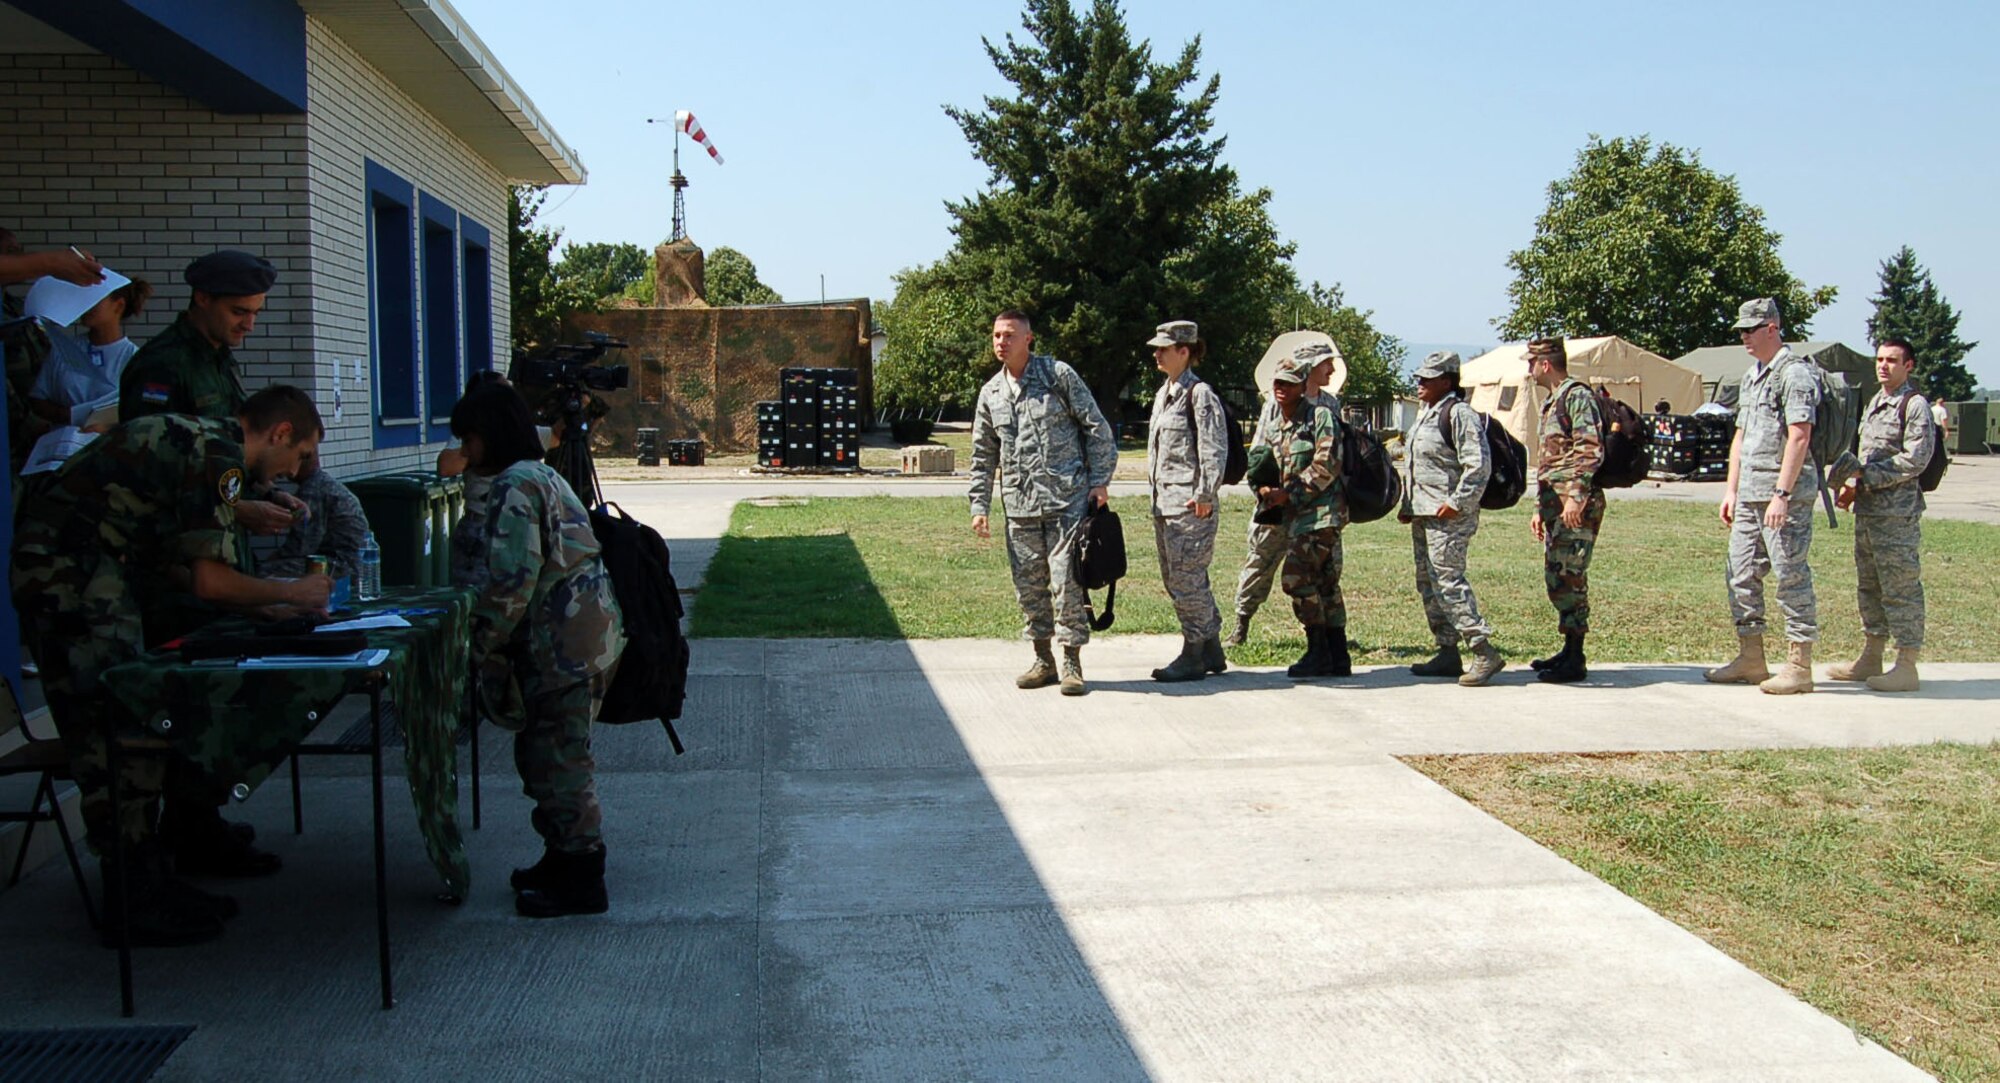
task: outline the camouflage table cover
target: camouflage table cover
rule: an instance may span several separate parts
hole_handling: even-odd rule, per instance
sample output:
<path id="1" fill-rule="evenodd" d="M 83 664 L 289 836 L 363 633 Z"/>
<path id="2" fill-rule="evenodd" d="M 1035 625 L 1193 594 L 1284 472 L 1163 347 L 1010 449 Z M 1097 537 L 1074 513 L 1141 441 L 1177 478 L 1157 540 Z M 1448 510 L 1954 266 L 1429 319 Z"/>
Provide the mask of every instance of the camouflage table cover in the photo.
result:
<path id="1" fill-rule="evenodd" d="M 473 592 L 451 588 L 394 590 L 341 614 L 344 619 L 399 612 L 412 627 L 367 631 L 370 649 L 388 649 L 389 657 L 375 668 L 254 668 L 182 662 L 177 653 L 163 651 L 107 671 L 103 681 L 113 697 L 147 727 L 169 739 L 213 781 L 245 797 L 282 764 L 347 693 L 364 693 L 379 680 L 385 693 L 384 726 L 401 726 L 410 790 L 427 851 L 452 899 L 463 899 L 470 885 L 469 865 L 456 819 L 458 788 L 455 741 L 465 690 L 468 620 Z M 203 630 L 219 634 L 250 632 L 250 624 L 231 618 Z"/>

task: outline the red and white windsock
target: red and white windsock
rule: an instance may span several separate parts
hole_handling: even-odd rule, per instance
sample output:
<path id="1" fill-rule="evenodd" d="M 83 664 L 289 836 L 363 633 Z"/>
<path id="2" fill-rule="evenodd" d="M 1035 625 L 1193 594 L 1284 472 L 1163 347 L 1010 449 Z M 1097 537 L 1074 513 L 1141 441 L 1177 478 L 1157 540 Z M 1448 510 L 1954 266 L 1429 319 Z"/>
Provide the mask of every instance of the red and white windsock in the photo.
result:
<path id="1" fill-rule="evenodd" d="M 718 164 L 723 164 L 723 158 L 691 112 L 683 110 L 676 112 L 677 130 L 687 133 L 697 142 L 702 145 Z"/>

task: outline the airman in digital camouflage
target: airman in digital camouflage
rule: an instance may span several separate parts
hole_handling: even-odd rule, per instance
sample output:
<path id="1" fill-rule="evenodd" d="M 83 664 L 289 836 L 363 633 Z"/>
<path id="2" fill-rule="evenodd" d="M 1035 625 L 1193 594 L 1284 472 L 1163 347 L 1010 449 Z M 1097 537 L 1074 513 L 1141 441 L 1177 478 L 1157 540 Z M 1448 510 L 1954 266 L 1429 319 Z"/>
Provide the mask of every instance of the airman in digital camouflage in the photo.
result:
<path id="1" fill-rule="evenodd" d="M 601 812 L 595 788 L 589 729 L 618 666 L 625 642 L 621 615 L 587 510 L 559 473 L 541 461 L 542 449 L 528 405 L 512 387 L 493 383 L 467 393 L 452 412 L 452 433 L 462 441 L 469 470 L 493 478 L 487 504 L 486 576 L 470 618 L 470 655 L 481 704 L 495 724 L 515 732 L 515 759 L 526 794 L 536 802 L 530 821 L 544 840 L 544 855 L 535 865 L 513 871 L 517 912 L 535 918 L 604 912 L 608 908 Z"/>
<path id="2" fill-rule="evenodd" d="M 1278 363 L 1270 391 L 1279 411 L 1275 424 L 1259 432 L 1258 443 L 1278 466 L 1277 483 L 1257 486 L 1260 507 L 1281 509 L 1290 544 L 1283 566 L 1281 587 L 1292 600 L 1294 614 L 1305 630 L 1306 652 L 1286 672 L 1295 679 L 1352 675 L 1346 632 L 1346 615 L 1341 587 L 1342 558 L 1341 535 L 1347 516 L 1342 487 L 1342 432 L 1335 411 L 1306 398 L 1305 385 L 1311 371 L 1329 355 L 1324 345 L 1311 343 Z"/>
<path id="3" fill-rule="evenodd" d="M 1263 523 L 1254 515 L 1248 525 L 1247 551 L 1244 565 L 1240 572 L 1234 602 L 1235 627 L 1225 642 L 1225 646 L 1240 646 L 1247 640 L 1251 621 L 1270 593 L 1283 560 L 1290 546 L 1290 535 L 1281 522 Z M 1322 359 L 1312 370 L 1305 385 L 1306 399 L 1332 411 L 1337 419 L 1342 413 L 1341 399 L 1326 389 L 1341 358 L 1339 348 L 1329 336 L 1319 336 L 1315 339 L 1328 348 Z M 1277 423 L 1279 411 L 1274 401 L 1265 400 L 1257 422 L 1257 432 Z M 1253 432 L 1253 445 L 1258 439 Z"/>
<path id="4" fill-rule="evenodd" d="M 1537 469 L 1537 509 L 1531 524 L 1535 537 L 1545 545 L 1545 589 L 1556 611 L 1564 645 L 1557 654 L 1530 662 L 1540 681 L 1564 683 L 1586 679 L 1587 669 L 1584 641 L 1589 629 L 1588 571 L 1606 506 L 1606 496 L 1594 481 L 1603 460 L 1603 423 L 1596 395 L 1587 385 L 1569 376 L 1564 340 L 1545 337 L 1528 343 L 1529 374 L 1547 395 L 1539 416 L 1540 456 Z"/>
<path id="5" fill-rule="evenodd" d="M 1794 499 L 1800 480 L 1819 477 L 1811 453 L 1811 437 L 1822 389 L 1812 361 L 1795 357 L 1783 340 L 1779 307 L 1772 298 L 1756 298 L 1741 305 L 1735 327 L 1754 363 L 1742 381 L 1726 486 L 1718 514 L 1730 531 L 1728 575 L 1732 615 L 1740 646 L 1735 659 L 1704 674 L 1716 683 L 1754 683 L 1771 695 L 1813 692 L 1811 646 L 1818 636 L 1816 601 L 1808 559 L 1811 542 L 1814 491 Z M 1787 643 L 1787 660 L 1776 674 L 1769 672 L 1765 652 L 1765 576 L 1774 572 Z"/>
<path id="6" fill-rule="evenodd" d="M 1106 503 L 1118 456 L 1115 437 L 1084 380 L 1065 362 L 1031 352 L 1033 333 L 1029 316 L 1014 309 L 1001 313 L 993 323 L 991 347 L 1002 368 L 982 386 L 975 405 L 970 458 L 971 531 L 981 539 L 989 536 L 995 470 L 1000 473 L 1008 558 L 1024 622 L 1023 636 L 1034 644 L 1034 661 L 1015 683 L 1028 690 L 1059 682 L 1065 696 L 1086 693 L 1079 650 L 1090 639 L 1086 592 L 1074 573 L 1072 540 L 1089 507 Z M 1059 672 L 1050 645 L 1059 634 L 1065 652 Z"/>
<path id="7" fill-rule="evenodd" d="M 1838 494 L 1837 503 L 1853 512 L 1857 591 L 1866 644 L 1856 662 L 1828 667 L 1829 678 L 1842 681 L 1864 681 L 1875 691 L 1906 692 L 1919 690 L 1917 663 L 1923 643 L 1926 612 L 1920 572 L 1921 518 L 1926 505 L 1919 478 L 1935 453 L 1943 455 L 1929 402 L 1915 390 L 1911 377 L 1917 359 L 1908 340 L 1890 338 L 1876 349 L 1876 371 L 1880 386 L 1861 419 L 1858 458 L 1843 456 L 1829 472 L 1829 484 Z M 1884 651 L 1893 636 L 1897 652 L 1893 668 L 1883 672 Z"/>
<path id="8" fill-rule="evenodd" d="M 1193 372 L 1206 352 L 1194 322 L 1177 319 L 1160 325 L 1148 343 L 1166 381 L 1154 397 L 1148 431 L 1150 485 L 1155 536 L 1164 585 L 1174 605 L 1183 638 L 1182 651 L 1170 664 L 1152 672 L 1153 679 L 1168 682 L 1198 680 L 1227 669 L 1220 637 L 1220 617 L 1208 577 L 1219 513 L 1219 490 L 1228 457 L 1228 420 L 1218 393 Z"/>
<path id="9" fill-rule="evenodd" d="M 1491 641 L 1492 629 L 1480 612 L 1467 577 L 1469 545 L 1478 528 L 1480 500 L 1491 472 L 1484 429 L 1487 420 L 1466 402 L 1460 386 L 1461 359 L 1455 352 L 1442 351 L 1428 355 L 1415 373 L 1421 407 L 1404 440 L 1407 477 L 1399 519 L 1411 526 L 1418 592 L 1438 651 L 1431 659 L 1410 667 L 1414 676 L 1455 678 L 1465 686 L 1485 685 L 1504 665 Z M 1474 658 L 1470 671 L 1464 667 L 1459 648 L 1462 642 Z"/>
<path id="10" fill-rule="evenodd" d="M 178 872 L 252 876 L 275 871 L 278 862 L 229 830 L 213 809 L 178 801 L 179 824 L 156 824 L 152 805 L 168 786 L 174 760 L 135 755 L 123 758 L 119 805 L 112 808 L 105 719 L 121 739 L 139 734 L 112 705 L 99 679 L 109 667 L 137 658 L 148 643 L 141 616 L 161 590 L 180 590 L 209 603 L 241 609 L 269 606 L 324 608 L 331 583 L 325 575 L 283 582 L 253 579 L 236 571 L 234 509 L 250 485 L 289 475 L 317 446 L 323 427 L 310 399 L 296 388 L 276 385 L 250 398 L 230 421 L 162 414 L 115 426 L 68 460 L 50 481 L 24 494 L 17 521 L 12 584 L 16 607 L 26 618 L 56 727 L 71 756 L 89 839 L 104 860 L 107 895 L 121 882 L 129 891 L 132 941 L 144 945 L 186 944 L 220 935 L 222 919 L 236 913 L 235 900 L 203 893 L 167 874 L 168 847 Z M 114 840 L 122 844 L 123 861 L 111 861 Z"/>

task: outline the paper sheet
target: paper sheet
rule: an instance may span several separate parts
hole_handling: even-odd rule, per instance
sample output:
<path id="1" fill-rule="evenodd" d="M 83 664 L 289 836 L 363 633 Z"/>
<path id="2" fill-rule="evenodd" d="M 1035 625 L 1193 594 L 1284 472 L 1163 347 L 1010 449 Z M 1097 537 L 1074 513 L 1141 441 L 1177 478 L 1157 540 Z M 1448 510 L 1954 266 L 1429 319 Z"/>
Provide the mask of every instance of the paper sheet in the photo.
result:
<path id="1" fill-rule="evenodd" d="M 237 665 L 242 668 L 369 668 L 382 664 L 389 656 L 388 649 L 373 649 L 360 651 L 350 655 L 325 656 L 276 655 L 242 659 Z"/>
<path id="2" fill-rule="evenodd" d="M 71 456 L 94 439 L 96 434 L 86 433 L 73 426 L 64 426 L 51 429 L 38 439 L 21 471 L 22 476 L 56 470 Z"/>
<path id="3" fill-rule="evenodd" d="M 369 616 L 321 625 L 314 629 L 314 633 L 324 633 L 354 631 L 387 628 L 408 628 L 413 626 L 408 620 L 401 616 L 393 614 Z"/>
<path id="4" fill-rule="evenodd" d="M 36 281 L 27 294 L 23 306 L 24 315 L 42 318 L 62 327 L 69 327 L 106 296 L 129 283 L 128 278 L 105 267 L 103 281 L 96 286 L 77 286 L 48 275 Z"/>

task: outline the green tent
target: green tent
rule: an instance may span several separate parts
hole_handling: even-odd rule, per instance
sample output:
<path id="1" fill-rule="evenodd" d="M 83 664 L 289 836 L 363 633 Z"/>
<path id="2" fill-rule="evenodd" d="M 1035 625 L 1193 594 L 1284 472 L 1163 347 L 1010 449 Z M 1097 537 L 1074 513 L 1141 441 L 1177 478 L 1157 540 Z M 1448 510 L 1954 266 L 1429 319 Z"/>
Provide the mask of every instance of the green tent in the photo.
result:
<path id="1" fill-rule="evenodd" d="M 1675 359 L 1675 363 L 1698 373 L 1709 401 L 1718 402 L 1733 409 L 1736 405 L 1741 378 L 1753 362 L 1741 345 L 1701 348 Z M 1842 373 L 1859 394 L 1859 405 L 1865 405 L 1873 396 L 1878 386 L 1872 356 L 1862 354 L 1838 342 L 1787 343 L 1794 355 L 1815 361 L 1828 371 Z"/>

